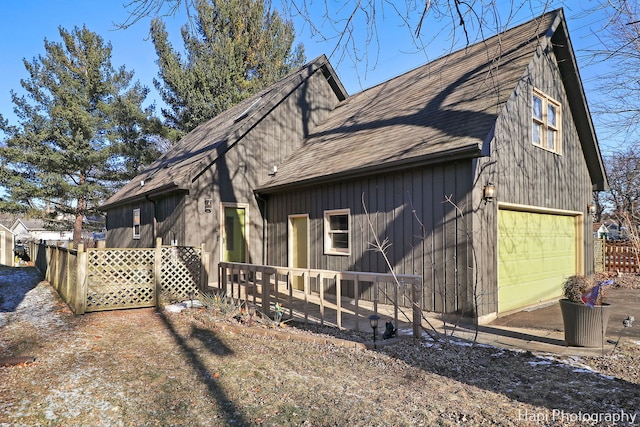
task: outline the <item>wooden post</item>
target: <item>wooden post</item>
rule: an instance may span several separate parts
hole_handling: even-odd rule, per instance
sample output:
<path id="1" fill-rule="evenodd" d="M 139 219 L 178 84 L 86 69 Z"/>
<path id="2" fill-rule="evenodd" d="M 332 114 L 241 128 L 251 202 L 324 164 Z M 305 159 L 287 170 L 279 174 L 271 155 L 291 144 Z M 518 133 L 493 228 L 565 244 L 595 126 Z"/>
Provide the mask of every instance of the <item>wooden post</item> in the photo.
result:
<path id="1" fill-rule="evenodd" d="M 253 298 L 252 302 L 255 306 L 256 302 L 257 286 L 258 282 L 257 279 L 257 275 L 258 271 L 254 268 L 252 272 L 254 273 L 249 275 L 253 282 L 252 289 L 252 294 Z M 264 287 L 264 280 L 263 282 L 264 277 L 261 278 L 262 282 L 261 287 L 262 296 L 264 297 L 265 290 Z M 246 300 L 248 301 L 248 294 Z"/>
<path id="2" fill-rule="evenodd" d="M 218 267 L 218 272 L 219 278 L 218 282 L 219 284 L 219 288 L 221 287 L 223 291 L 225 298 L 227 295 L 227 275 L 226 271 L 227 267 L 222 265 L 222 262 Z"/>
<path id="3" fill-rule="evenodd" d="M 399 308 L 398 308 L 400 303 L 399 299 L 398 284 L 394 282 L 394 317 L 396 329 L 398 326 Z M 400 286 L 404 287 L 405 286 L 404 279 L 400 279 Z"/>
<path id="4" fill-rule="evenodd" d="M 321 273 L 318 273 L 316 277 L 317 283 L 318 283 L 320 299 L 319 303 L 320 305 L 320 323 L 323 327 L 324 325 L 324 285 L 323 278 Z"/>
<path id="5" fill-rule="evenodd" d="M 421 307 L 422 297 L 422 288 L 421 284 L 414 281 L 412 284 L 412 289 L 413 325 L 413 337 L 414 343 L 417 342 L 421 335 L 422 313 Z"/>
<path id="6" fill-rule="evenodd" d="M 359 279 L 357 275 L 356 276 L 354 282 L 354 301 L 355 307 L 356 327 L 356 331 L 360 331 L 359 324 L 360 317 L 359 312 Z"/>
<path id="7" fill-rule="evenodd" d="M 51 262 L 51 251 L 49 247 L 45 244 L 44 246 L 45 258 L 46 269 L 45 270 L 45 280 L 49 282 L 51 282 L 50 278 Z"/>
<path id="8" fill-rule="evenodd" d="M 373 306 L 373 310 L 374 314 L 378 315 L 378 310 L 379 290 L 379 282 L 375 279 L 373 283 L 374 285 L 374 289 Z"/>
<path id="9" fill-rule="evenodd" d="M 76 286 L 72 293 L 73 295 L 73 303 L 74 313 L 77 315 L 84 314 L 86 310 L 87 296 L 87 269 L 88 257 L 83 244 L 79 244 L 76 257 L 77 257 L 76 264 Z"/>
<path id="10" fill-rule="evenodd" d="M 280 302 L 279 293 L 279 282 L 277 270 L 273 272 L 274 280 L 274 288 L 275 302 L 278 303 Z"/>
<path id="11" fill-rule="evenodd" d="M 57 292 L 59 290 L 57 278 L 57 274 L 59 257 L 59 249 L 57 246 L 53 246 L 54 250 L 51 261 L 50 266 L 51 272 L 50 270 L 49 281 Z"/>
<path id="12" fill-rule="evenodd" d="M 261 283 L 262 293 L 262 297 L 263 313 L 269 316 L 270 312 L 270 303 L 271 305 L 270 296 L 270 275 L 263 270 L 262 271 L 262 279 Z M 255 289 L 254 291 L 254 305 L 255 303 Z M 254 281 L 255 284 L 255 278 Z"/>
<path id="13" fill-rule="evenodd" d="M 199 288 L 201 292 L 206 292 L 208 288 L 209 268 L 209 255 L 206 251 L 206 246 L 203 242 L 200 247 L 200 257 L 201 263 Z"/>
<path id="14" fill-rule="evenodd" d="M 154 263 L 153 267 L 154 275 L 154 286 L 155 306 L 159 308 L 161 300 L 160 295 L 161 294 L 162 280 L 161 274 L 162 270 L 162 237 L 156 238 L 156 242 L 154 254 Z"/>
<path id="15" fill-rule="evenodd" d="M 65 286 L 63 296 L 64 300 L 68 302 L 72 293 L 71 287 L 72 285 L 72 277 L 77 275 L 77 271 L 74 271 L 72 267 L 73 265 L 71 258 L 72 258 L 72 254 L 71 249 L 67 251 L 65 270 Z M 77 254 L 76 259 L 77 261 Z"/>
<path id="16" fill-rule="evenodd" d="M 293 274 L 291 271 L 287 271 L 287 277 L 286 275 L 288 293 L 289 311 L 289 317 L 293 317 L 292 309 L 293 305 L 293 286 L 292 282 L 293 282 L 292 276 L 293 278 Z"/>
<path id="17" fill-rule="evenodd" d="M 342 330 L 342 318 L 341 295 L 341 277 L 340 273 L 335 274 L 336 294 L 336 303 L 337 307 L 336 309 L 337 323 L 337 327 Z"/>
<path id="18" fill-rule="evenodd" d="M 309 275 L 307 272 L 303 272 L 304 300 L 305 323 L 308 323 L 308 304 L 309 284 Z"/>

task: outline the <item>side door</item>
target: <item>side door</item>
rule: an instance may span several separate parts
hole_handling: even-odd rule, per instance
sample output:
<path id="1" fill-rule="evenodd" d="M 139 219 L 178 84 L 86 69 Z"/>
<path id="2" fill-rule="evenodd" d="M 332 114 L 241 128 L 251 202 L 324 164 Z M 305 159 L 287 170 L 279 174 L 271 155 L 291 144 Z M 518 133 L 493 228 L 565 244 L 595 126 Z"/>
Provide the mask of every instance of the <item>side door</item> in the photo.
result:
<path id="1" fill-rule="evenodd" d="M 223 205 L 222 211 L 223 213 L 222 218 L 223 222 L 222 227 L 222 257 L 224 262 L 246 262 L 247 258 L 247 207 L 236 204 L 231 205 Z"/>
<path id="2" fill-rule="evenodd" d="M 288 227 L 289 231 L 288 246 L 288 265 L 292 268 L 309 268 L 309 219 L 307 214 L 302 215 L 290 215 Z M 304 290 L 304 285 L 303 278 L 294 276 L 292 283 L 294 289 Z"/>

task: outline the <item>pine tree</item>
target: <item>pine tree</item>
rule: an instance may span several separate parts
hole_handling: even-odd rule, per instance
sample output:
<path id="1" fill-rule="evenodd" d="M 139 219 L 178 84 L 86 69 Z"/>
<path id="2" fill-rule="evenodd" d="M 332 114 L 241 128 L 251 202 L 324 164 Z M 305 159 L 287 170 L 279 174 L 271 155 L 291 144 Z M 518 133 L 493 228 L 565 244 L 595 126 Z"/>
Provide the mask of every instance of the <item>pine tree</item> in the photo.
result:
<path id="1" fill-rule="evenodd" d="M 201 123 L 215 116 L 259 90 L 279 80 L 294 69 L 300 67 L 304 61 L 303 47 L 299 45 L 293 50 L 294 31 L 292 23 L 286 22 L 274 11 L 265 10 L 264 0 L 232 0 L 226 1 L 198 0 L 195 6 L 196 12 L 193 23 L 182 28 L 182 37 L 186 54 L 184 58 L 170 45 L 163 21 L 156 19 L 152 22 L 151 32 L 158 59 L 160 80 L 154 80 L 154 84 L 168 108 L 162 110 L 167 125 L 178 130 L 180 134 L 188 132 Z"/>
<path id="2" fill-rule="evenodd" d="M 62 43 L 44 41 L 45 55 L 24 62 L 29 77 L 20 81 L 28 96 L 21 96 L 12 91 L 12 101 L 20 125 L 11 125 L 0 115 L 0 127 L 8 137 L 0 149 L 0 178 L 9 195 L 9 200 L 3 203 L 5 208 L 22 209 L 41 209 L 45 206 L 55 207 L 52 216 L 73 217 L 75 242 L 80 241 L 84 216 L 126 181 L 137 175 L 142 167 L 157 157 L 156 143 L 164 131 L 158 119 L 153 117 L 153 109 L 141 107 L 149 91 L 137 82 L 132 83 L 133 74 L 122 67 L 114 69 L 111 64 L 112 47 L 98 35 L 85 28 L 75 28 L 71 32 L 59 27 Z"/>

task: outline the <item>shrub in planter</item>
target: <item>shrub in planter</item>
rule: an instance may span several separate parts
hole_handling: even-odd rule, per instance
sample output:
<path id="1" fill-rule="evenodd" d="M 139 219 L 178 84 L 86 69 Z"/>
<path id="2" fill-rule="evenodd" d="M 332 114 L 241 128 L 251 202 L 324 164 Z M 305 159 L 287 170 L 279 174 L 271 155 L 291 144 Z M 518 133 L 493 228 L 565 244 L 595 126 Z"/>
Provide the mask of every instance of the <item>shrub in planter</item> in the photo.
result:
<path id="1" fill-rule="evenodd" d="M 565 333 L 565 340 L 569 346 L 596 347 L 604 345 L 605 339 L 605 334 L 612 306 L 603 302 L 603 287 L 612 283 L 608 282 L 596 283 L 593 278 L 586 276 L 571 276 L 563 284 L 564 298 L 560 300 L 560 304 L 562 313 Z"/>

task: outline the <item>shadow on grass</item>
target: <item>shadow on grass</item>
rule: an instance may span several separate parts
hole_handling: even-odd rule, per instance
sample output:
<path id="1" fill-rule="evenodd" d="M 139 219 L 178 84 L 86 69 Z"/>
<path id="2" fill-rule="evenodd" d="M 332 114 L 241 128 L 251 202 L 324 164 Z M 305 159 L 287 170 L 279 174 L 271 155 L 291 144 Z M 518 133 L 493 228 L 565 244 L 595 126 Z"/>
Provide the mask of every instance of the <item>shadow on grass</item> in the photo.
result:
<path id="1" fill-rule="evenodd" d="M 549 337 L 537 335 L 522 332 L 507 330 L 507 329 L 481 325 L 477 327 L 478 332 L 483 333 L 510 338 L 514 338 L 520 340 L 524 343 L 529 342 L 537 342 L 562 347 L 566 347 L 566 342 L 563 340 L 556 339 Z M 463 329 L 469 331 L 473 331 L 477 328 L 474 326 L 458 325 L 456 329 Z"/>
<path id="2" fill-rule="evenodd" d="M 242 415 L 238 407 L 230 400 L 225 392 L 208 369 L 206 365 L 199 355 L 197 349 L 193 348 L 175 328 L 171 322 L 162 311 L 158 311 L 159 316 L 188 360 L 195 372 L 198 373 L 200 381 L 207 386 L 210 395 L 216 400 L 224 415 L 227 425 L 248 425 L 247 421 Z M 194 336 L 204 344 L 208 350 L 217 355 L 226 356 L 232 355 L 233 351 L 224 344 L 212 331 L 194 327 L 192 327 L 191 332 Z"/>

